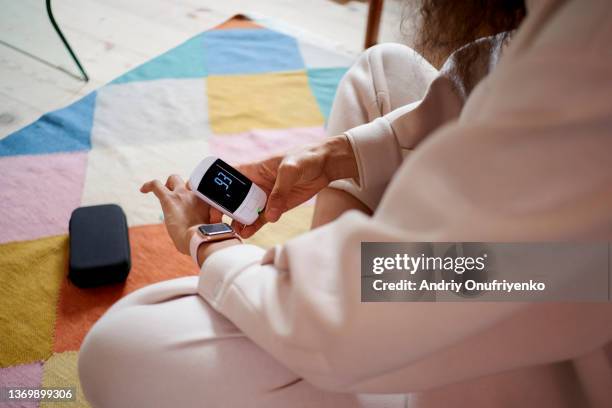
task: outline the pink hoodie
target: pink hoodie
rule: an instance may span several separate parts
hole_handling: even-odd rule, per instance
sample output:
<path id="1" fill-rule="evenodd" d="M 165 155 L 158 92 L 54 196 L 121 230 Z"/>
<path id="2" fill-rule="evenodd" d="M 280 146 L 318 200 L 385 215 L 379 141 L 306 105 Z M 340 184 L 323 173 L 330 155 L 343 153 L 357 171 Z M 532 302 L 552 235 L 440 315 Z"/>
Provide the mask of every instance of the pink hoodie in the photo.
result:
<path id="1" fill-rule="evenodd" d="M 372 217 L 350 211 L 336 221 L 298 237 L 268 252 L 251 245 L 234 246 L 213 254 L 202 267 L 198 293 L 244 332 L 247 336 L 289 368 L 320 388 L 349 392 L 410 393 L 410 407 L 443 407 L 506 406 L 539 407 L 612 406 L 611 342 L 612 338 L 612 306 L 608 303 L 555 304 L 497 303 L 360 303 L 360 241 L 479 241 L 612 240 L 612 2 L 601 0 L 586 1 L 542 2 L 534 5 L 493 71 L 464 99 L 453 81 L 442 75 L 432 83 L 423 102 L 404 106 L 373 122 L 348 131 L 359 165 L 359 180 L 352 188 L 363 193 L 361 198 L 376 211 Z M 404 160 L 401 151 L 411 151 Z"/>

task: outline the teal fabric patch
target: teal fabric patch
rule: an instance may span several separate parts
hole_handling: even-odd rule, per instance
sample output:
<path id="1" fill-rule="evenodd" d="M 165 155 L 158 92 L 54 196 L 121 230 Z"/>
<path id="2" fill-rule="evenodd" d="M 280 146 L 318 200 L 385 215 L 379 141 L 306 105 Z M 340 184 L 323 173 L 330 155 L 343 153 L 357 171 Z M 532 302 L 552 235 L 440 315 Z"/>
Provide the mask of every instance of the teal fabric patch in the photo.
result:
<path id="1" fill-rule="evenodd" d="M 65 108 L 47 113 L 35 122 L 13 133 L 0 141 L 0 156 L 55 153 L 87 150 L 91 149 L 91 131 L 93 120 L 96 95 L 95 91 Z"/>
<path id="2" fill-rule="evenodd" d="M 205 58 L 205 53 L 203 43 L 203 34 L 200 34 L 159 56 L 135 68 L 112 81 L 111 84 L 118 84 L 136 81 L 141 81 L 172 78 L 199 78 L 207 76 Z"/>
<path id="3" fill-rule="evenodd" d="M 337 87 L 340 81 L 349 68 L 321 68 L 319 69 L 310 69 L 307 71 L 308 75 L 309 84 L 321 111 L 326 120 L 328 119 L 334 99 Z"/>

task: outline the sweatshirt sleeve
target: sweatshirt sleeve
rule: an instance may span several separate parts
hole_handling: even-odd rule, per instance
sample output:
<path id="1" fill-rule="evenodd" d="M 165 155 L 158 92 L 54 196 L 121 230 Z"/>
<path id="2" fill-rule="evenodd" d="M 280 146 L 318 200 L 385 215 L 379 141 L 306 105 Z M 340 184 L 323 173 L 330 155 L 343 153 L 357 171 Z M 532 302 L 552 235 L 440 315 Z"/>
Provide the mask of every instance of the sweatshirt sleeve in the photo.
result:
<path id="1" fill-rule="evenodd" d="M 396 303 L 360 303 L 359 249 L 361 241 L 385 241 L 411 238 L 395 234 L 392 226 L 379 219 L 369 217 L 351 211 L 335 222 L 311 232 L 267 252 L 250 245 L 234 246 L 215 253 L 203 264 L 198 291 L 214 308 L 234 323 L 253 341 L 302 378 L 319 387 L 336 391 L 385 393 L 419 391 L 525 366 L 557 361 L 578 355 L 606 342 L 612 334 L 610 329 L 603 333 L 601 327 L 612 328 L 609 315 L 601 311 L 601 305 L 584 304 L 564 306 L 542 304 L 500 303 Z M 576 271 L 577 275 L 588 271 Z"/>
<path id="2" fill-rule="evenodd" d="M 370 122 L 353 128 L 345 132 L 353 148 L 357 162 L 359 174 L 358 180 L 347 179 L 335 181 L 330 186 L 349 192 L 373 210 L 377 207 L 388 184 L 402 162 L 419 144 L 440 127 L 458 118 L 467 98 L 478 83 L 487 76 L 491 68 L 496 65 L 506 38 L 503 33 L 496 36 L 482 38 L 459 49 L 450 56 L 430 84 L 421 100 L 401 106 Z M 470 65 L 469 71 L 462 68 Z M 394 89 L 388 92 L 402 92 Z"/>
<path id="3" fill-rule="evenodd" d="M 334 182 L 330 186 L 347 191 L 357 197 L 372 210 L 376 208 L 389 182 L 407 155 L 429 134 L 442 125 L 458 117 L 464 100 L 456 93 L 456 84 L 448 78 L 447 71 L 443 70 L 440 76 L 434 79 L 428 88 L 423 100 L 402 106 L 370 122 L 351 129 L 346 132 L 356 158 L 359 175 L 358 180 L 341 180 Z"/>

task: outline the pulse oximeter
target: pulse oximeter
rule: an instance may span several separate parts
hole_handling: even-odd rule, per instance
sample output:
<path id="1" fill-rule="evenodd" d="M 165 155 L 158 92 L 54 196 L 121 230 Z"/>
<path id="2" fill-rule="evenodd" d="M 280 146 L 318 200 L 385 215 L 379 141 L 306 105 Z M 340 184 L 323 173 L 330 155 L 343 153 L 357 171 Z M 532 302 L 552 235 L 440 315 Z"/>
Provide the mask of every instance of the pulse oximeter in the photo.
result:
<path id="1" fill-rule="evenodd" d="M 233 219 L 245 225 L 253 224 L 263 210 L 267 199 L 266 193 L 258 186 L 237 170 L 222 160 L 213 156 L 210 156 L 202 160 L 192 173 L 189 180 L 191 190 L 201 199 Z"/>

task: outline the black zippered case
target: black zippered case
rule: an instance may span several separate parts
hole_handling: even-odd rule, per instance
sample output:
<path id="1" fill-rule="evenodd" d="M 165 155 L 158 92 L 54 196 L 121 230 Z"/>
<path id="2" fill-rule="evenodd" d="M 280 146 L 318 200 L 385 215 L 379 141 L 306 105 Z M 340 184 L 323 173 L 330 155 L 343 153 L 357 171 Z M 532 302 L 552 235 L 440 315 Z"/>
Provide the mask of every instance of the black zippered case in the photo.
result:
<path id="1" fill-rule="evenodd" d="M 131 261 L 128 229 L 126 217 L 120 206 L 113 204 L 108 204 L 84 207 L 79 207 L 72 212 L 69 224 L 69 278 L 78 287 L 92 287 L 121 282 L 125 281 L 131 268 Z"/>

